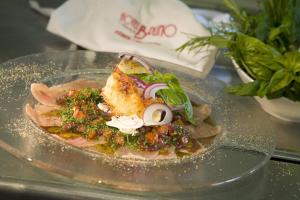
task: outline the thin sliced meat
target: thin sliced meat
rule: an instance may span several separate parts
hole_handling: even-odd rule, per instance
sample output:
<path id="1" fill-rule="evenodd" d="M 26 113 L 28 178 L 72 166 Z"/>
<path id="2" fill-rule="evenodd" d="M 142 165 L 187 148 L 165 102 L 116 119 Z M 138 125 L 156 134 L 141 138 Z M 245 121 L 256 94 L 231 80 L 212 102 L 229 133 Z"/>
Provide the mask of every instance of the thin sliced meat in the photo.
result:
<path id="1" fill-rule="evenodd" d="M 218 135 L 219 134 L 223 131 L 222 130 L 221 126 L 216 126 L 206 123 L 202 123 L 202 124 L 197 126 L 189 125 L 188 125 L 185 127 L 188 132 L 190 133 L 193 138 L 198 139 L 202 138 L 206 138 Z"/>
<path id="2" fill-rule="evenodd" d="M 38 115 L 34 109 L 28 104 L 25 106 L 25 112 L 30 119 L 35 123 L 38 125 L 40 124 L 38 119 Z"/>
<path id="3" fill-rule="evenodd" d="M 35 111 L 40 115 L 43 115 L 48 114 L 54 111 L 58 111 L 62 108 L 59 106 L 50 106 L 38 104 L 37 103 L 34 107 Z"/>
<path id="4" fill-rule="evenodd" d="M 52 111 L 51 108 L 50 106 L 39 105 L 34 108 L 32 108 L 28 103 L 25 107 L 25 111 L 32 121 L 36 123 L 37 125 L 42 127 L 57 126 L 61 126 L 62 124 L 62 122 L 60 118 L 56 116 L 47 115 L 46 113 L 46 109 L 48 113 L 55 110 L 57 110 L 57 107 L 52 107 Z"/>
<path id="5" fill-rule="evenodd" d="M 127 147 L 121 147 L 116 150 L 115 154 L 121 157 L 131 159 L 136 159 L 147 160 L 156 159 L 158 156 L 159 152 L 157 151 L 143 151 L 133 150 Z"/>
<path id="6" fill-rule="evenodd" d="M 79 79 L 74 81 L 63 84 L 57 85 L 52 87 L 48 87 L 47 85 L 40 83 L 35 83 L 31 84 L 31 92 L 35 99 L 43 105 L 56 106 L 57 104 L 56 100 L 61 97 L 67 92 L 70 90 L 74 90 L 86 88 L 88 87 L 93 88 L 99 88 L 99 90 L 102 86 L 101 82 L 88 80 Z"/>
<path id="7" fill-rule="evenodd" d="M 194 119 L 196 123 L 196 124 L 200 124 L 207 118 L 211 115 L 212 110 L 211 106 L 210 106 L 207 104 L 201 104 L 203 105 L 193 107 Z"/>
<path id="8" fill-rule="evenodd" d="M 197 139 L 202 138 L 206 138 L 214 136 L 221 133 L 221 131 L 222 131 L 220 126 L 215 126 L 205 122 L 203 121 L 206 119 L 210 116 L 212 111 L 211 106 L 210 106 L 207 104 L 203 104 L 199 106 L 193 108 L 194 118 L 196 126 L 192 125 L 186 125 L 185 128 L 191 135 L 193 138 Z"/>
<path id="9" fill-rule="evenodd" d="M 96 88 L 100 89 L 102 88 L 104 83 L 102 83 L 98 81 L 82 79 L 78 79 L 70 82 L 58 85 L 56 85 L 49 88 L 52 90 L 59 90 L 63 89 L 64 91 L 68 90 L 77 89 L 81 89 L 89 87 L 92 88 Z"/>
<path id="10" fill-rule="evenodd" d="M 88 140 L 81 137 L 77 137 L 79 138 L 69 139 L 65 140 L 65 142 L 66 142 L 77 147 L 84 148 L 93 146 L 99 144 L 106 144 L 103 141 L 99 140 Z"/>
<path id="11" fill-rule="evenodd" d="M 61 137 L 58 135 L 53 134 L 53 136 L 57 138 L 66 142 L 67 143 L 80 148 L 84 148 L 91 147 L 98 144 L 104 144 L 107 142 L 101 138 L 98 140 L 88 140 L 84 138 L 80 137 L 75 138 L 71 139 L 65 139 Z"/>
<path id="12" fill-rule="evenodd" d="M 55 106 L 57 105 L 56 101 L 57 99 L 58 98 L 64 94 L 64 92 L 63 91 L 51 90 L 47 85 L 40 83 L 34 83 L 32 84 L 31 85 L 31 92 L 34 98 L 39 102 L 44 105 Z"/>
<path id="13" fill-rule="evenodd" d="M 190 149 L 190 150 L 183 148 L 178 150 L 179 152 L 187 154 L 197 154 L 202 152 L 206 149 L 205 148 L 200 142 L 196 141 L 196 144 L 193 145 L 195 146 L 194 149 Z"/>
<path id="14" fill-rule="evenodd" d="M 173 159 L 177 158 L 176 152 L 175 151 L 175 147 L 173 146 L 171 147 L 170 147 L 166 149 L 163 150 L 163 153 L 159 153 L 158 156 L 154 159 Z"/>

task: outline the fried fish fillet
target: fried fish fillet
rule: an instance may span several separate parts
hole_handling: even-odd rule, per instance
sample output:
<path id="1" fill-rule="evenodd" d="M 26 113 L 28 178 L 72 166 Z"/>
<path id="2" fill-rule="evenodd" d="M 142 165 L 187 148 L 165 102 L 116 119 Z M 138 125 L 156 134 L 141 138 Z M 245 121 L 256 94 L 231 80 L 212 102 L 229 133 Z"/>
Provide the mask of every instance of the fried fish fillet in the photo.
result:
<path id="1" fill-rule="evenodd" d="M 106 103 L 110 106 L 113 115 L 117 115 L 121 116 L 122 115 L 128 116 L 136 114 L 137 116 L 141 117 L 145 109 L 143 98 L 139 92 L 135 82 L 128 76 L 117 68 L 114 71 L 107 80 L 105 87 L 102 90 L 102 94 Z"/>

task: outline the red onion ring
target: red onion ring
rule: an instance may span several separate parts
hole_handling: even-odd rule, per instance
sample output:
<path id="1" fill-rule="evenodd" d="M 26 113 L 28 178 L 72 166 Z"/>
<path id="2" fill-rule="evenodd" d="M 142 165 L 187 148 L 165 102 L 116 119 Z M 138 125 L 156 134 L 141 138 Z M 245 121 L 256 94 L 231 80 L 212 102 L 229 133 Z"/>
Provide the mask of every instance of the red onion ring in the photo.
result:
<path id="1" fill-rule="evenodd" d="M 155 97 L 156 92 L 162 89 L 166 89 L 170 88 L 166 85 L 168 84 L 162 83 L 152 83 L 154 84 L 147 85 L 147 86 L 144 90 L 144 91 L 143 95 L 145 99 L 150 98 L 150 97 L 155 98 L 156 96 Z"/>
<path id="2" fill-rule="evenodd" d="M 172 112 L 169 107 L 165 104 L 154 103 L 156 104 L 152 104 L 145 109 L 143 117 L 144 123 L 146 126 L 157 125 L 161 125 L 170 123 L 172 120 L 173 116 Z M 160 119 L 158 120 L 154 119 L 154 116 L 155 112 L 160 112 Z M 164 112 L 165 112 L 163 119 L 161 119 L 163 111 Z"/>
<path id="3" fill-rule="evenodd" d="M 121 52 L 123 53 L 119 53 L 119 58 L 123 58 L 132 59 L 138 62 L 143 66 L 150 72 L 152 73 L 154 72 L 153 68 L 151 64 L 141 57 L 137 55 L 129 53 L 125 53 Z"/>
<path id="4" fill-rule="evenodd" d="M 133 81 L 134 80 L 135 84 L 136 82 L 137 87 L 144 90 L 147 86 L 147 84 L 138 78 L 134 76 L 130 76 L 130 79 L 131 77 Z"/>

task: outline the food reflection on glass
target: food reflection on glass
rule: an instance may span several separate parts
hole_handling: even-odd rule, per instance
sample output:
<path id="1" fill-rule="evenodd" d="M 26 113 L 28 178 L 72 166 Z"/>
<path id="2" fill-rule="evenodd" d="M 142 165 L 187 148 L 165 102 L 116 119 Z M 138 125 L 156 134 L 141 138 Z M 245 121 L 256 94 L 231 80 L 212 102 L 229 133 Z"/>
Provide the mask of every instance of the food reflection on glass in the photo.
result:
<path id="1" fill-rule="evenodd" d="M 174 159 L 198 154 L 203 152 L 211 145 L 214 138 L 221 133 L 221 127 L 215 124 L 210 117 L 212 109 L 209 105 L 191 102 L 188 96 L 181 86 L 176 76 L 170 73 L 162 73 L 155 69 L 143 59 L 138 56 L 124 53 L 119 55 L 121 59 L 107 80 L 105 85 L 93 80 L 80 79 L 66 83 L 49 87 L 42 83 L 31 83 L 32 96 L 39 102 L 34 105 L 27 104 L 25 108 L 26 113 L 34 123 L 55 137 L 77 147 L 123 158 L 148 160 L 161 159 Z"/>

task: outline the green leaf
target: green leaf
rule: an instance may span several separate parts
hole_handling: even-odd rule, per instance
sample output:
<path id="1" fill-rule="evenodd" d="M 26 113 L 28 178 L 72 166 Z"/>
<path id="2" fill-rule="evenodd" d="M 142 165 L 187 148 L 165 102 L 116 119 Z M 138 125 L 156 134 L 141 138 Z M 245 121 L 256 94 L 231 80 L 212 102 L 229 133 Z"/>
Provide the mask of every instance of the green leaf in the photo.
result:
<path id="1" fill-rule="evenodd" d="M 281 60 L 280 59 L 281 63 L 285 66 L 285 68 L 292 70 L 295 74 L 298 72 L 300 72 L 300 52 L 296 51 L 291 51 L 293 52 L 289 52 L 285 53 Z"/>
<path id="2" fill-rule="evenodd" d="M 289 90 L 285 91 L 285 92 L 284 96 L 294 101 L 300 101 L 300 83 L 298 82 L 293 82 L 292 85 Z"/>
<path id="3" fill-rule="evenodd" d="M 268 82 L 266 81 L 261 81 L 259 88 L 256 95 L 260 97 L 263 97 L 267 94 L 268 90 Z"/>
<path id="4" fill-rule="evenodd" d="M 248 83 L 238 85 L 234 86 L 230 86 L 225 88 L 225 91 L 231 94 L 233 94 L 241 96 L 255 96 L 260 87 L 260 81 L 256 80 L 255 81 Z"/>
<path id="5" fill-rule="evenodd" d="M 288 26 L 282 25 L 280 26 L 275 28 L 275 27 L 270 29 L 270 31 L 268 37 L 268 42 L 272 42 L 277 39 L 278 36 L 285 31 L 286 31 L 287 27 Z"/>
<path id="6" fill-rule="evenodd" d="M 285 69 L 280 69 L 282 70 L 277 71 L 272 77 L 268 86 L 268 91 L 271 93 L 275 92 L 279 90 L 288 86 L 293 80 L 293 78 L 294 78 L 292 73 Z"/>
<path id="7" fill-rule="evenodd" d="M 237 86 L 227 88 L 228 91 L 234 94 L 239 95 L 267 96 L 269 98 L 276 98 L 282 96 L 286 96 L 293 100 L 298 99 L 300 91 L 297 84 L 300 84 L 300 33 L 300 0 L 264 0 L 260 11 L 252 15 L 248 14 L 243 10 L 238 7 L 234 0 L 224 0 L 224 3 L 230 12 L 232 19 L 227 25 L 221 24 L 221 28 L 214 31 L 212 36 L 204 37 L 194 37 L 188 42 L 184 44 L 182 50 L 186 48 L 192 50 L 196 50 L 206 45 L 214 45 L 225 50 L 225 55 L 235 60 L 243 70 L 255 80 L 259 80 L 259 87 L 255 84 L 244 84 Z"/>
<path id="8" fill-rule="evenodd" d="M 265 15 L 267 14 L 259 14 L 261 15 L 254 16 L 255 25 L 253 29 L 254 33 L 248 32 L 247 35 L 258 38 L 259 39 L 262 41 L 267 41 L 269 34 L 270 26 L 272 23 L 270 19 L 271 18 Z"/>
<path id="9" fill-rule="evenodd" d="M 224 0 L 225 7 L 226 6 L 229 10 L 231 14 L 232 14 L 236 21 L 237 20 L 241 22 L 246 22 L 247 20 L 247 15 L 245 11 L 241 11 L 237 4 L 236 5 L 235 1 L 231 0 Z"/>
<path id="10" fill-rule="evenodd" d="M 191 102 L 186 94 L 184 94 L 186 99 L 185 103 L 184 104 L 185 113 L 185 117 L 190 123 L 195 124 L 195 122 L 193 116 L 193 108 Z"/>
<path id="11" fill-rule="evenodd" d="M 294 80 L 299 83 L 300 83 L 300 76 L 296 76 L 295 78 L 294 76 Z"/>
<path id="12" fill-rule="evenodd" d="M 175 88 L 171 88 L 169 89 L 165 89 L 157 92 L 158 95 L 162 97 L 165 102 L 169 105 L 180 105 L 184 104 L 186 100 L 185 101 L 185 97 L 182 97 L 182 93 L 177 93 L 177 90 L 173 89 Z"/>
<path id="13" fill-rule="evenodd" d="M 268 81 L 271 77 L 274 71 L 278 70 L 282 68 L 281 63 L 277 62 L 278 56 L 282 56 L 277 50 L 270 46 L 265 44 L 261 41 L 255 38 L 242 34 L 238 34 L 236 38 L 236 45 L 231 47 L 235 49 L 229 49 L 232 51 L 238 51 L 240 57 L 236 58 L 242 63 L 241 67 L 245 69 L 248 73 L 256 79 Z"/>
<path id="14" fill-rule="evenodd" d="M 269 99 L 273 99 L 277 98 L 282 97 L 284 93 L 284 89 L 281 89 L 274 92 L 265 94 L 267 95 L 265 96 Z"/>
<path id="15" fill-rule="evenodd" d="M 177 78 L 174 74 L 169 73 L 165 73 L 163 74 L 156 70 L 153 74 L 143 74 L 138 77 L 146 83 L 165 83 L 170 87 L 167 89 L 161 90 L 156 93 L 169 105 L 184 105 L 184 106 L 185 114 L 184 112 L 185 117 L 190 123 L 194 124 L 193 113 L 193 109 L 192 105 L 188 96 L 181 87 L 179 82 Z"/>

